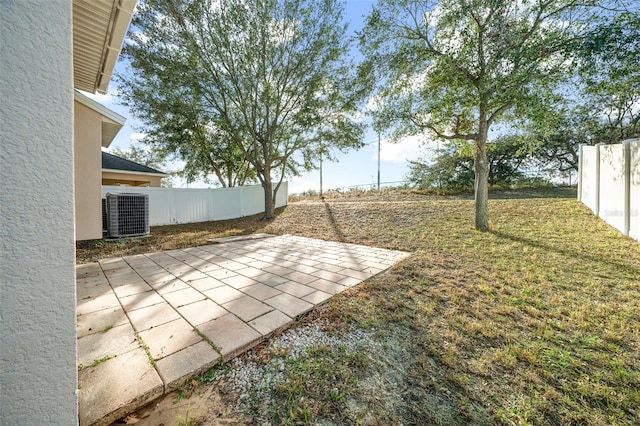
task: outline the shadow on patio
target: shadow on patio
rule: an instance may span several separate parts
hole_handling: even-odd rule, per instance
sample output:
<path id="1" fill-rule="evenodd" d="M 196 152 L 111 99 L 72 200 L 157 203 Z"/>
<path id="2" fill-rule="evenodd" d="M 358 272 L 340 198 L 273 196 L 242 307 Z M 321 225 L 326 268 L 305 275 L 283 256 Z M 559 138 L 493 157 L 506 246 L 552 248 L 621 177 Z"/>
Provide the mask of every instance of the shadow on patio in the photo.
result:
<path id="1" fill-rule="evenodd" d="M 274 237 L 266 234 L 256 234 L 240 238 L 222 239 L 219 244 L 108 259 L 77 266 L 77 319 L 80 425 L 108 424 L 221 362 L 227 360 L 256 345 L 273 333 L 292 324 L 298 316 L 309 311 L 332 296 L 384 270 L 409 254 L 401 252 L 286 235 Z"/>

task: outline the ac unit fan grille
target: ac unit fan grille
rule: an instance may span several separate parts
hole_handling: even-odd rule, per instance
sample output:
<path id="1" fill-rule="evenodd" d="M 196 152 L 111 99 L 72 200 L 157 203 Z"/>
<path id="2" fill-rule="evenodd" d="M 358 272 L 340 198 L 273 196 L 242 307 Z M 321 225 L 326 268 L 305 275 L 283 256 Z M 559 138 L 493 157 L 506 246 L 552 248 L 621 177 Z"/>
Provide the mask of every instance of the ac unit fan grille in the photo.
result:
<path id="1" fill-rule="evenodd" d="M 114 237 L 149 235 L 148 204 L 148 195 L 144 194 L 122 194 L 107 194 L 107 228 L 109 236 Z"/>

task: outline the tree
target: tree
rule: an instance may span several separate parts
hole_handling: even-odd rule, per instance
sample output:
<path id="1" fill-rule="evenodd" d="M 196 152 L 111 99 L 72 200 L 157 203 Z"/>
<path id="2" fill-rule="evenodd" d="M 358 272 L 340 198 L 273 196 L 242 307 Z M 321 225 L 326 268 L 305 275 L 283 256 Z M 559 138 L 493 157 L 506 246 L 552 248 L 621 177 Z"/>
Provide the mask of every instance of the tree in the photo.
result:
<path id="1" fill-rule="evenodd" d="M 120 88 L 121 101 L 144 124 L 141 130 L 145 135 L 141 142 L 151 147 L 154 152 L 183 161 L 185 165 L 180 175 L 190 182 L 200 178 L 209 183 L 213 181 L 209 175 L 213 175 L 222 187 L 230 187 L 256 180 L 255 171 L 246 160 L 240 149 L 230 140 L 228 134 L 221 129 L 216 121 L 216 116 L 209 113 L 197 85 L 188 80 L 188 70 L 196 66 L 194 60 L 190 58 L 183 62 L 170 57 L 162 58 L 142 50 L 138 43 L 125 45 L 123 56 L 128 57 L 136 71 L 128 75 L 121 74 L 117 76 Z M 142 36 L 143 35 L 133 35 L 134 39 Z"/>
<path id="2" fill-rule="evenodd" d="M 589 19 L 595 19 L 587 6 L 597 1 L 559 0 L 506 1 L 502 0 L 392 0 L 379 5 L 369 15 L 366 26 L 360 34 L 361 46 L 368 62 L 363 68 L 375 75 L 370 80 L 384 82 L 376 93 L 375 125 L 380 129 L 391 128 L 396 136 L 429 131 L 440 139 L 470 141 L 474 144 L 475 207 L 475 228 L 484 231 L 488 230 L 488 188 L 489 166 L 487 159 L 487 139 L 492 126 L 507 119 L 540 123 L 549 119 L 555 99 L 554 88 L 567 77 L 568 60 L 589 28 Z"/>
<path id="3" fill-rule="evenodd" d="M 108 150 L 113 154 L 119 157 L 124 158 L 154 169 L 165 172 L 171 176 L 163 178 L 161 183 L 162 187 L 171 187 L 173 184 L 172 177 L 178 173 L 174 171 L 167 171 L 166 157 L 163 153 L 153 149 L 144 149 L 146 148 L 137 144 L 131 144 L 128 150 L 122 150 L 115 148 Z"/>
<path id="4" fill-rule="evenodd" d="M 163 154 L 153 150 L 148 150 L 143 147 L 136 144 L 131 144 L 128 150 L 122 150 L 115 148 L 108 150 L 113 154 L 122 158 L 124 158 L 154 169 L 159 170 L 163 169 L 165 166 L 165 159 Z"/>
<path id="5" fill-rule="evenodd" d="M 473 146 L 467 142 L 450 144 L 437 152 L 437 156 L 433 162 L 428 162 L 424 160 L 410 161 L 410 171 L 406 179 L 414 185 L 422 189 L 434 188 L 457 191 L 473 189 L 474 183 L 474 153 Z M 521 166 L 530 164 L 533 158 L 533 154 L 524 148 L 519 136 L 502 136 L 487 144 L 487 159 L 489 166 L 488 184 L 492 186 L 517 184 L 526 179 Z"/>
<path id="6" fill-rule="evenodd" d="M 640 66 L 640 5 L 636 4 L 635 9 L 624 10 L 617 12 L 609 19 L 598 23 L 583 39 L 576 53 L 576 75 L 570 90 L 578 96 L 567 96 L 565 107 L 557 111 L 554 126 L 550 126 L 545 134 L 536 135 L 537 140 L 534 157 L 538 166 L 545 169 L 547 173 L 564 176 L 578 171 L 579 153 L 579 145 L 612 144 L 629 138 L 640 137 Z"/>
<path id="7" fill-rule="evenodd" d="M 591 143 L 616 143 L 625 139 L 640 136 L 640 65 L 640 4 L 636 4 L 635 9 L 623 11 L 614 15 L 611 19 L 597 25 L 584 40 L 580 51 L 578 73 L 584 100 L 582 108 L 578 108 L 578 115 L 591 124 Z"/>
<path id="8" fill-rule="evenodd" d="M 583 144 L 587 144 L 589 140 L 584 128 L 576 127 L 571 127 L 572 121 L 566 121 L 567 127 L 558 128 L 555 132 L 542 135 L 536 145 L 533 157 L 533 161 L 535 165 L 546 173 L 549 177 L 571 177 L 572 174 L 578 171 L 579 159 L 579 147 Z"/>
<path id="9" fill-rule="evenodd" d="M 147 122 L 158 125 L 170 120 L 176 140 L 170 143 L 157 138 L 156 143 L 163 144 L 169 150 L 182 150 L 186 158 L 198 159 L 189 163 L 193 171 L 201 169 L 206 162 L 227 146 L 231 157 L 239 153 L 251 166 L 264 189 L 266 220 L 274 216 L 275 196 L 285 176 L 313 166 L 310 160 L 320 143 L 342 150 L 361 146 L 363 126 L 354 121 L 357 94 L 350 78 L 350 64 L 344 59 L 349 47 L 345 37 L 346 26 L 342 20 L 343 6 L 336 0 L 226 0 L 222 2 L 211 0 L 180 1 L 176 0 L 150 0 L 141 4 L 133 23 L 132 42 L 123 50 L 131 62 L 131 73 L 123 79 L 127 83 L 126 100 Z M 146 99 L 158 96 L 169 108 L 157 108 Z M 182 148 L 181 133 L 199 140 Z M 198 130 L 206 134 L 199 138 L 194 137 Z M 185 119 L 185 110 L 194 116 Z"/>

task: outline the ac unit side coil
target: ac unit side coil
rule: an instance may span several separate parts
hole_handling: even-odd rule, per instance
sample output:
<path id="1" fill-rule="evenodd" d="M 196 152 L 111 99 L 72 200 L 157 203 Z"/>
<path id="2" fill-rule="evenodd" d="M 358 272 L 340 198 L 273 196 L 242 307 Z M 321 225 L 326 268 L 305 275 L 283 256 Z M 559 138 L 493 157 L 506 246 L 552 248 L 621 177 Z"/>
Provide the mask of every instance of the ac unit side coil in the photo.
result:
<path id="1" fill-rule="evenodd" d="M 147 194 L 124 193 L 106 193 L 107 232 L 109 237 L 114 237 L 143 236 L 149 234 L 149 200 Z"/>

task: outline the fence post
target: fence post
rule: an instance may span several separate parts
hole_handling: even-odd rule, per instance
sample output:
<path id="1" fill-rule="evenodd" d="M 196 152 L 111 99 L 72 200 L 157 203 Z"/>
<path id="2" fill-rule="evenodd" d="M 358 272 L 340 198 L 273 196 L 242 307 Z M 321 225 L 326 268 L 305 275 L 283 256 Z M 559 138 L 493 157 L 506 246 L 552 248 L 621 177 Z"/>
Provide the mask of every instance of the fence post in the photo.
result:
<path id="1" fill-rule="evenodd" d="M 600 217 L 600 148 L 605 144 L 599 143 L 595 145 L 596 152 L 595 159 L 596 171 L 595 169 L 596 179 L 596 186 L 595 190 L 596 194 L 595 213 L 596 216 Z"/>
<path id="2" fill-rule="evenodd" d="M 582 178 L 583 170 L 583 150 L 584 144 L 579 144 L 578 151 L 578 170 L 577 193 L 577 197 L 578 201 L 582 201 L 582 184 L 583 176 Z"/>
<path id="3" fill-rule="evenodd" d="M 631 144 L 632 140 L 623 141 L 625 165 L 624 166 L 624 235 L 629 236 L 630 234 L 631 199 Z"/>

